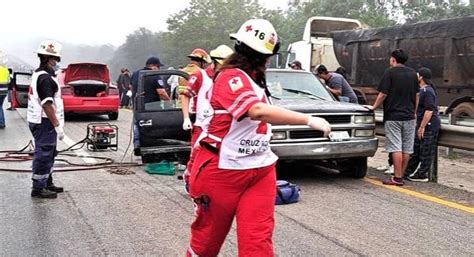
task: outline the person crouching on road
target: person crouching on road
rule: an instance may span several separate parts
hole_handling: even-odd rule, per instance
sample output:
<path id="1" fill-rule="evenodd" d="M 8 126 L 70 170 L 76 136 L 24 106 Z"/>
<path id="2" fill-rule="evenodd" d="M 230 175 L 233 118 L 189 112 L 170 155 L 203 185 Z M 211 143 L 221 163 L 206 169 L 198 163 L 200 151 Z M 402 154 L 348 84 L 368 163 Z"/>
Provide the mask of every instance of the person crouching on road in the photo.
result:
<path id="1" fill-rule="evenodd" d="M 210 121 L 204 138 L 199 141 L 200 147 L 196 154 L 190 177 L 190 195 L 194 200 L 196 217 L 191 226 L 191 236 L 187 256 L 217 256 L 235 217 L 236 218 L 239 256 L 274 256 L 272 237 L 274 226 L 274 206 L 276 194 L 276 183 L 275 164 L 278 158 L 270 149 L 269 144 L 271 137 L 271 124 L 307 125 L 314 129 L 323 131 L 326 137 L 330 131 L 330 125 L 323 119 L 271 105 L 267 94 L 265 74 L 266 67 L 270 57 L 278 52 L 279 46 L 277 32 L 269 21 L 261 19 L 252 19 L 245 22 L 235 34 L 231 34 L 231 39 L 236 40 L 234 53 L 226 60 L 215 78 L 210 103 L 213 110 L 228 113 L 213 116 Z"/>
<path id="2" fill-rule="evenodd" d="M 428 174 L 436 153 L 437 140 L 440 127 L 440 119 L 438 113 L 438 101 L 436 91 L 432 82 L 431 83 L 432 73 L 430 69 L 423 67 L 418 70 L 418 76 L 420 88 L 419 95 L 419 101 L 417 111 L 416 134 L 414 146 L 414 152 L 410 157 L 405 175 L 409 181 L 428 182 Z M 419 169 L 417 168 L 420 163 Z"/>
<path id="3" fill-rule="evenodd" d="M 232 49 L 226 45 L 221 45 L 210 52 L 210 55 L 212 62 L 205 70 L 201 69 L 189 77 L 186 87 L 181 93 L 183 117 L 183 129 L 188 130 L 192 129 L 191 144 L 191 152 L 184 176 L 186 184 L 189 182 L 189 172 L 191 171 L 194 158 L 195 151 L 193 151 L 196 141 L 203 131 L 201 127 L 205 126 L 206 121 L 210 116 L 208 112 L 209 100 L 207 96 L 211 88 L 213 83 L 212 79 L 214 75 L 221 67 L 225 59 L 233 53 Z M 196 113 L 196 119 L 194 125 L 192 123 L 189 115 L 190 111 L 191 109 L 191 113 Z M 193 99 L 191 108 L 189 107 L 190 103 L 190 99 Z"/>
<path id="4" fill-rule="evenodd" d="M 52 175 L 55 156 L 58 154 L 56 149 L 58 137 L 61 141 L 64 137 L 64 122 L 63 101 L 61 97 L 61 91 L 55 73 L 58 69 L 61 56 L 62 45 L 54 41 L 48 40 L 42 42 L 39 46 L 37 53 L 40 60 L 40 66 L 35 71 L 32 76 L 32 80 L 29 92 L 28 103 L 27 118 L 30 130 L 34 138 L 35 148 L 32 167 L 33 171 L 32 179 L 33 181 L 32 197 L 43 198 L 56 198 L 57 194 L 64 191 L 62 187 L 58 187 L 54 185 Z"/>

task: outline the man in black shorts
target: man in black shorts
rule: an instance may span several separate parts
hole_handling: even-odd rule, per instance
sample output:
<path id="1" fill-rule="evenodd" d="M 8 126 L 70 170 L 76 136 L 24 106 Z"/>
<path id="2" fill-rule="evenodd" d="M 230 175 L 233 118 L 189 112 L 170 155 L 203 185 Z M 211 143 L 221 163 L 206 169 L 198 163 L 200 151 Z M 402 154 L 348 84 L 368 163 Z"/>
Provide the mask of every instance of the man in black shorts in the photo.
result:
<path id="1" fill-rule="evenodd" d="M 384 184 L 402 186 L 403 184 L 404 173 L 413 150 L 416 124 L 415 117 L 415 112 L 419 96 L 418 94 L 419 88 L 417 74 L 415 70 L 404 65 L 408 58 L 408 54 L 401 49 L 397 49 L 391 53 L 390 62 L 390 67 L 386 70 L 378 87 L 379 93 L 373 106 L 366 106 L 373 111 L 383 103 L 384 117 L 384 126 L 386 137 L 386 151 L 392 154 L 394 167 L 394 176 L 389 179 L 383 181 Z"/>

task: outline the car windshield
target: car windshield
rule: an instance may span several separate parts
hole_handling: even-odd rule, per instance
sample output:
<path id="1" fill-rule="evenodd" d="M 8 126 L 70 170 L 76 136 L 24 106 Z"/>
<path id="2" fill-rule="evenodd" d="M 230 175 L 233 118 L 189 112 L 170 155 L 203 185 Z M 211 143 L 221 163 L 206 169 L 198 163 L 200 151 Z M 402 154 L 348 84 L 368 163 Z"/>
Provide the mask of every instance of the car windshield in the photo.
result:
<path id="1" fill-rule="evenodd" d="M 304 98 L 325 99 L 323 100 L 333 101 L 333 99 L 329 93 L 321 83 L 315 76 L 310 73 L 298 72 L 276 71 L 268 71 L 266 76 L 267 82 L 268 87 L 272 95 L 276 98 L 287 99 Z"/>

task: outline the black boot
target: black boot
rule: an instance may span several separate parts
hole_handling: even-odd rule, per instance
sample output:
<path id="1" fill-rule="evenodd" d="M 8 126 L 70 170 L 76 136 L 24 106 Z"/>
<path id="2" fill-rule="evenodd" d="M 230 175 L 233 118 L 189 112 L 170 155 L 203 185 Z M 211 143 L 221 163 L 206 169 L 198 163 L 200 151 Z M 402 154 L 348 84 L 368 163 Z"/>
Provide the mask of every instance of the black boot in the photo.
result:
<path id="1" fill-rule="evenodd" d="M 47 190 L 58 193 L 60 193 L 64 192 L 64 188 L 62 187 L 58 187 L 53 184 L 47 186 Z"/>
<path id="2" fill-rule="evenodd" d="M 46 189 L 33 189 L 31 193 L 31 197 L 42 198 L 57 198 L 57 193 Z"/>
<path id="3" fill-rule="evenodd" d="M 141 156 L 141 152 L 140 148 L 135 148 L 134 151 L 134 155 L 137 156 Z"/>
<path id="4" fill-rule="evenodd" d="M 64 192 L 64 189 L 62 187 L 58 187 L 54 185 L 52 173 L 51 172 L 50 176 L 49 176 L 47 181 L 47 185 L 46 189 L 48 189 L 50 191 L 57 192 L 55 193 L 60 193 Z"/>

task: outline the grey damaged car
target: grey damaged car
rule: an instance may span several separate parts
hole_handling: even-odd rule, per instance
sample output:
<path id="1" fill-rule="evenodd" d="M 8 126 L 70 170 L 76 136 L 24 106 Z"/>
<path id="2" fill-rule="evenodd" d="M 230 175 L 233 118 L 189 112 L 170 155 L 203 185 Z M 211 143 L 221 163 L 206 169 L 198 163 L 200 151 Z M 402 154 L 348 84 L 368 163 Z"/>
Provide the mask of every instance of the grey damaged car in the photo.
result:
<path id="1" fill-rule="evenodd" d="M 289 161 L 304 160 L 339 170 L 342 174 L 356 178 L 361 178 L 365 176 L 367 171 L 367 158 L 374 155 L 378 146 L 378 140 L 375 136 L 375 121 L 373 112 L 360 105 L 340 102 L 335 99 L 312 73 L 301 71 L 274 69 L 268 69 L 267 74 L 267 83 L 273 104 L 293 110 L 324 118 L 330 123 L 333 132 L 331 138 L 325 137 L 321 132 L 310 129 L 308 126 L 278 125 L 272 127 L 273 136 L 271 143 L 271 148 L 279 157 L 281 161 Z M 140 132 L 140 138 L 142 157 L 143 162 L 154 162 L 162 160 L 185 162 L 189 155 L 190 149 L 189 145 L 190 133 L 182 130 L 181 126 L 183 119 L 178 101 L 169 101 L 144 104 L 143 99 L 143 85 L 139 82 L 134 113 Z M 143 76 L 161 74 L 164 81 L 172 75 L 187 78 L 187 74 L 180 71 L 168 71 L 143 72 L 139 81 L 143 81 Z"/>

